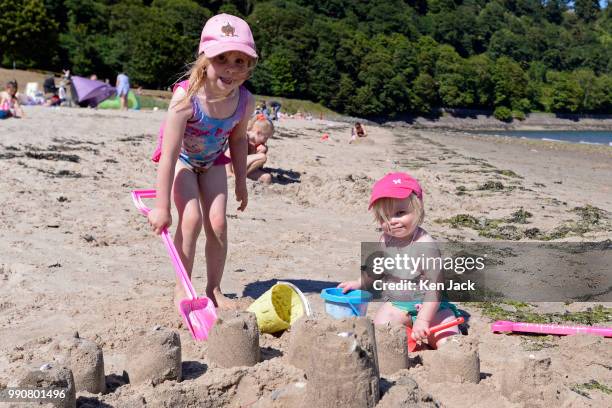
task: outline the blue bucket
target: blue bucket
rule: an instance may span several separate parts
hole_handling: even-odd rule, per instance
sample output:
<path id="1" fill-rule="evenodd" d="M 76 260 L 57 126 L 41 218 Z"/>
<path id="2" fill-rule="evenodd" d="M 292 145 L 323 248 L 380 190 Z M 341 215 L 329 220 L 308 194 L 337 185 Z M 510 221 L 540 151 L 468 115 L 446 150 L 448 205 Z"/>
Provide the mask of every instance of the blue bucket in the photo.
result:
<path id="1" fill-rule="evenodd" d="M 328 288 L 321 291 L 321 296 L 325 301 L 325 309 L 327 314 L 337 319 L 360 316 L 365 316 L 367 312 L 368 302 L 372 299 L 372 295 L 369 292 L 360 290 L 353 290 L 343 294 L 342 292 L 343 288 Z"/>

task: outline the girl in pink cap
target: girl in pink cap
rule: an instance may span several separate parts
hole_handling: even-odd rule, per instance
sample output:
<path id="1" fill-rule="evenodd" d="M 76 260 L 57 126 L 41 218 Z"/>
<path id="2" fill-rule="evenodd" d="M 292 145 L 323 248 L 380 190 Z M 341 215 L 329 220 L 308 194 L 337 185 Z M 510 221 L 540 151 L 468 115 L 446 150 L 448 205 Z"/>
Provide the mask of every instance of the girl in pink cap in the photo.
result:
<path id="1" fill-rule="evenodd" d="M 376 222 L 382 227 L 383 233 L 381 240 L 386 249 L 397 249 L 404 253 L 412 243 L 434 243 L 433 238 L 420 226 L 424 219 L 423 193 L 418 181 L 405 173 L 389 173 L 374 184 L 371 194 L 369 208 L 373 211 Z M 430 335 L 429 327 L 454 319 L 461 315 L 453 303 L 441 301 L 437 291 L 407 293 L 414 296 L 413 300 L 386 302 L 379 308 L 374 318 L 374 324 L 398 323 L 412 327 L 412 333 L 415 340 L 425 341 L 434 348 L 445 342 L 447 337 L 460 333 L 456 326 L 438 332 Z M 356 289 L 362 289 L 370 284 L 359 279 L 340 283 L 339 287 L 343 288 L 343 292 Z M 437 272 L 419 270 L 420 275 L 426 276 L 432 282 L 438 281 L 442 276 Z M 435 247 L 433 255 L 440 256 L 439 250 Z M 434 247 L 431 245 L 422 245 L 421 247 Z"/>
<path id="2" fill-rule="evenodd" d="M 154 208 L 149 214 L 148 219 L 153 230 L 158 234 L 172 223 L 171 212 L 171 194 L 179 217 L 174 242 L 190 277 L 193 268 L 197 238 L 203 226 L 206 237 L 205 249 L 207 276 L 206 295 L 212 299 L 218 308 L 233 308 L 231 302 L 222 294 L 220 286 L 227 253 L 227 241 L 226 210 L 228 189 L 225 165 L 231 160 L 222 153 L 229 147 L 235 175 L 235 197 L 240 204 L 237 210 L 244 211 L 248 201 L 246 181 L 246 162 L 247 150 L 246 133 L 248 121 L 254 109 L 254 98 L 242 85 L 249 77 L 257 61 L 257 55 L 251 30 L 244 20 L 228 14 L 221 14 L 208 19 L 202 31 L 198 58 L 193 64 L 189 72 L 189 80 L 176 84 L 158 147 L 152 159 L 159 162 L 157 177 L 157 196 Z M 178 283 L 175 290 L 175 304 L 186 296 Z"/>

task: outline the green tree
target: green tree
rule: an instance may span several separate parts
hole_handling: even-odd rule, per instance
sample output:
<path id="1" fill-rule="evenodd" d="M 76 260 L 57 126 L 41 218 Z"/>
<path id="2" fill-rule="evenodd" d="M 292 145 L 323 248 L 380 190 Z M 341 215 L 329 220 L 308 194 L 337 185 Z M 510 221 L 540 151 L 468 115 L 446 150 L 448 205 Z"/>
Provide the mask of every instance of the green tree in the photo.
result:
<path id="1" fill-rule="evenodd" d="M 574 0 L 574 7 L 576 15 L 581 19 L 588 22 L 595 20 L 600 10 L 599 0 Z"/>
<path id="2" fill-rule="evenodd" d="M 269 72 L 269 93 L 274 96 L 285 95 L 291 96 L 295 90 L 297 81 L 292 72 L 292 68 L 291 57 L 288 52 L 282 50 L 278 50 L 268 57 L 262 64 L 262 69 Z"/>
<path id="3" fill-rule="evenodd" d="M 412 105 L 414 112 L 424 113 L 428 113 L 432 111 L 437 102 L 437 86 L 433 77 L 427 73 L 421 72 L 413 82 L 413 87 L 414 96 Z"/>
<path id="4" fill-rule="evenodd" d="M 518 110 L 516 105 L 520 104 L 526 96 L 526 92 L 528 81 L 527 76 L 518 63 L 507 57 L 501 57 L 496 62 L 493 71 L 494 95 L 495 95 L 494 106 L 505 106 L 513 109 Z"/>
<path id="5" fill-rule="evenodd" d="M 55 50 L 54 46 L 57 41 L 57 32 L 58 24 L 48 16 L 43 0 L 0 0 L 0 60 L 5 66 L 14 62 L 20 66 L 31 67 L 36 66 L 49 68 L 54 64 Z"/>
<path id="6" fill-rule="evenodd" d="M 578 111 L 580 107 L 582 98 L 582 91 L 578 82 L 566 74 L 551 73 L 548 78 L 552 85 L 552 103 L 551 107 L 554 111 L 561 112 L 567 112 L 574 113 Z"/>

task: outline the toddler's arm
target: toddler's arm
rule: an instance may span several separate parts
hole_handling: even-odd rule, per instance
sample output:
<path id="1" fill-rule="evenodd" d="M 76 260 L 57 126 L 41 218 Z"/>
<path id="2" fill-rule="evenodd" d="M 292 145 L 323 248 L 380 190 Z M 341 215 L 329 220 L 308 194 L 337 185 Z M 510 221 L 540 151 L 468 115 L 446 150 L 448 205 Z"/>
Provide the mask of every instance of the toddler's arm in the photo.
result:
<path id="1" fill-rule="evenodd" d="M 361 283 L 361 279 L 357 279 L 359 280 L 347 281 L 341 282 L 338 286 L 338 287 L 343 289 L 343 293 L 345 293 L 352 290 L 361 289 L 362 285 Z"/>

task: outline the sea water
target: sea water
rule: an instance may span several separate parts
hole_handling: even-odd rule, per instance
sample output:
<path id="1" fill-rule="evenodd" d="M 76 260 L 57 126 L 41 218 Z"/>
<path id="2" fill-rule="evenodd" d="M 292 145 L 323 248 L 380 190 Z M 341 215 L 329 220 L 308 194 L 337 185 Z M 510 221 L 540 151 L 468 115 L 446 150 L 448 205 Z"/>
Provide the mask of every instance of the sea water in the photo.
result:
<path id="1" fill-rule="evenodd" d="M 478 131 L 472 133 L 506 136 L 531 139 L 535 139 L 558 142 L 587 144 L 612 146 L 612 131 L 567 131 L 545 130 L 540 131 L 520 130 L 515 131 Z"/>

